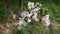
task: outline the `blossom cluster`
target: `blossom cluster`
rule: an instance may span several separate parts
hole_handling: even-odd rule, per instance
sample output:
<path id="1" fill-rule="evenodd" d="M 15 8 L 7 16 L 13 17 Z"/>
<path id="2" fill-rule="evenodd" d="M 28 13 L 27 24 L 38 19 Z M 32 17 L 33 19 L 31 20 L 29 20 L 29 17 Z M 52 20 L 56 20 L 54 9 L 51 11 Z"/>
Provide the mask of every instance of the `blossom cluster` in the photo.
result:
<path id="1" fill-rule="evenodd" d="M 19 31 L 22 27 L 22 25 L 25 26 L 32 21 L 33 18 L 36 22 L 39 22 L 40 18 L 38 17 L 38 13 L 37 13 L 40 9 L 42 5 L 43 4 L 38 3 L 34 4 L 33 2 L 28 2 L 28 7 L 29 11 L 24 11 L 20 14 L 21 18 L 20 16 L 18 24 L 19 26 L 18 27 Z M 48 25 L 49 27 L 50 23 L 49 15 L 46 15 L 41 18 L 43 22 L 44 21 L 46 24 L 47 27 Z M 25 20 L 27 17 L 27 23 Z"/>

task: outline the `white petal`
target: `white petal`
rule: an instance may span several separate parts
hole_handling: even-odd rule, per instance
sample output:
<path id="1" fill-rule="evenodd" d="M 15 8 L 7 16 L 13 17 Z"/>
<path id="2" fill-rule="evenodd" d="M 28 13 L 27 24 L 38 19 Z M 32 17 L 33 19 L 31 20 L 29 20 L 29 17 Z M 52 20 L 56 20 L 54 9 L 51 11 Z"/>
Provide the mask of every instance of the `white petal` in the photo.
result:
<path id="1" fill-rule="evenodd" d="M 23 21 L 21 20 L 19 20 L 18 24 L 21 25 L 23 24 Z"/>
<path id="2" fill-rule="evenodd" d="M 36 8 L 31 11 L 37 11 L 41 8 L 39 7 Z"/>
<path id="3" fill-rule="evenodd" d="M 20 14 L 22 18 L 23 17 L 24 18 L 28 16 L 29 12 L 25 11 Z"/>
<path id="4" fill-rule="evenodd" d="M 37 18 L 33 19 L 37 22 L 39 22 L 39 18 Z"/>
<path id="5" fill-rule="evenodd" d="M 19 20 L 18 25 L 22 25 L 26 26 L 27 24 L 24 20 L 23 18 L 19 18 Z"/>
<path id="6" fill-rule="evenodd" d="M 32 18 L 34 19 L 38 17 L 34 16 Z"/>
<path id="7" fill-rule="evenodd" d="M 49 15 L 47 15 L 43 17 L 42 20 L 43 21 L 47 24 L 45 25 L 48 26 L 50 25 L 50 22 Z"/>
<path id="8" fill-rule="evenodd" d="M 27 17 L 29 18 L 34 14 L 32 12 L 28 14 Z"/>
<path id="9" fill-rule="evenodd" d="M 28 18 L 28 22 L 31 22 L 31 19 Z"/>
<path id="10" fill-rule="evenodd" d="M 34 8 L 34 3 L 28 2 L 28 7 L 29 9 Z"/>
<path id="11" fill-rule="evenodd" d="M 47 28 L 50 24 L 50 22 L 46 22 L 46 23 Z"/>
<path id="12" fill-rule="evenodd" d="M 37 13 L 35 11 L 34 14 L 32 17 L 33 19 L 37 18 Z"/>
<path id="13" fill-rule="evenodd" d="M 42 4 L 39 4 L 39 6 L 42 6 Z"/>

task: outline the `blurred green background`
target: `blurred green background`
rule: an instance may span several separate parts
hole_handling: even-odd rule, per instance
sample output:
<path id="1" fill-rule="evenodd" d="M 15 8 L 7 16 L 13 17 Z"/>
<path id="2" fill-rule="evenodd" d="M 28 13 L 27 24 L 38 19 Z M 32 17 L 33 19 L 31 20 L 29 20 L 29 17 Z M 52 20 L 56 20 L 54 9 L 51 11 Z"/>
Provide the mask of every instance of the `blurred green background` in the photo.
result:
<path id="1" fill-rule="evenodd" d="M 23 4 L 23 10 L 28 10 L 28 9 L 27 5 L 29 1 L 32 2 L 37 3 L 35 2 L 39 2 L 43 5 L 42 8 L 46 9 L 50 9 L 48 11 L 50 12 L 48 12 L 50 15 L 51 22 L 54 23 L 51 25 L 50 26 L 48 30 L 47 31 L 45 26 L 42 26 L 42 23 L 37 23 L 39 24 L 35 23 L 34 19 L 31 24 L 30 22 L 26 27 L 24 27 L 20 30 L 17 31 L 16 34 L 60 34 L 60 28 L 59 30 L 60 26 L 55 28 L 57 28 L 57 30 L 56 30 L 52 27 L 55 27 L 52 25 L 56 22 L 59 24 L 55 24 L 57 25 L 60 24 L 60 0 L 22 0 Z M 1 23 L 6 21 L 7 18 L 5 18 L 6 13 L 7 15 L 8 9 L 8 8 L 7 9 L 6 4 L 7 0 L 0 0 L 0 21 Z M 15 12 L 18 12 L 19 7 L 19 3 L 18 0 L 9 0 L 10 6 L 9 7 L 11 7 L 12 11 L 17 14 L 19 14 Z M 54 22 L 52 21 L 56 21 Z"/>

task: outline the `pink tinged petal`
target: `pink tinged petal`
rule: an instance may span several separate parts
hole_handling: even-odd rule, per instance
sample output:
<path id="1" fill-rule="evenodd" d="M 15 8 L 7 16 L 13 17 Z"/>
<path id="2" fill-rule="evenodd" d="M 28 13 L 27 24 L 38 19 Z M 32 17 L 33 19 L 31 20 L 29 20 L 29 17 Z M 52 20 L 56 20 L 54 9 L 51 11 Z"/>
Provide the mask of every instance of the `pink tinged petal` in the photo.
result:
<path id="1" fill-rule="evenodd" d="M 34 14 L 32 12 L 28 14 L 27 15 L 28 19 L 29 18 Z"/>
<path id="2" fill-rule="evenodd" d="M 43 21 L 47 24 L 45 25 L 48 26 L 50 25 L 50 22 L 49 15 L 47 15 L 43 17 L 42 20 Z"/>
<path id="3" fill-rule="evenodd" d="M 39 18 L 37 18 L 37 15 L 34 15 L 33 18 L 36 22 L 39 22 Z"/>
<path id="4" fill-rule="evenodd" d="M 37 18 L 33 19 L 37 22 L 39 22 L 39 18 Z"/>

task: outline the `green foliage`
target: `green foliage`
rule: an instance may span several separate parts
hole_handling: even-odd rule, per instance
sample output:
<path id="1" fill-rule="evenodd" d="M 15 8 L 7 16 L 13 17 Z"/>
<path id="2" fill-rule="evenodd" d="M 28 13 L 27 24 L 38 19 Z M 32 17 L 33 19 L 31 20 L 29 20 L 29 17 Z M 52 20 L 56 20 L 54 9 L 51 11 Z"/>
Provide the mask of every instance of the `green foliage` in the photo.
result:
<path id="1" fill-rule="evenodd" d="M 28 34 L 28 32 L 26 28 L 22 28 L 21 30 L 18 30 L 16 34 Z"/>
<path id="2" fill-rule="evenodd" d="M 34 2 L 38 2 L 42 3 L 43 6 L 41 8 L 48 12 L 48 13 L 50 16 L 51 21 L 56 20 L 60 20 L 60 0 L 23 0 L 23 9 L 26 10 L 28 9 L 27 4 L 29 1 Z M 35 34 L 50 34 L 48 33 L 53 34 L 60 34 L 60 30 L 56 31 L 57 30 L 52 29 L 52 32 L 49 32 L 49 29 L 47 32 L 44 26 L 41 25 L 43 24 L 37 23 L 36 23 L 33 19 L 31 23 L 30 23 L 25 27 L 20 30 L 18 30 L 16 34 L 32 34 L 30 33 Z M 4 18 L 4 16 L 7 12 L 7 9 L 5 5 L 5 0 L 1 0 L 0 3 L 0 21 L 3 21 L 7 18 Z M 10 7 L 12 8 L 13 12 L 16 12 L 17 11 L 19 7 L 18 6 L 18 0 L 9 0 L 9 1 L 11 5 Z M 37 30 L 36 26 L 39 26 Z"/>
<path id="3" fill-rule="evenodd" d="M 0 22 L 3 21 L 1 22 L 5 21 L 6 18 L 4 16 L 8 11 L 7 10 L 8 8 L 6 6 L 6 1 L 5 0 L 1 0 L 0 3 Z M 16 13 L 18 9 L 18 1 L 14 0 L 9 0 L 10 6 L 14 13 Z"/>
<path id="4" fill-rule="evenodd" d="M 14 12 L 16 12 L 18 9 L 18 1 L 16 0 L 10 0 L 11 7 Z"/>
<path id="5" fill-rule="evenodd" d="M 4 5 L 0 7 L 0 21 L 1 21 L 5 20 L 4 15 L 6 14 L 7 10 L 7 9 Z"/>

